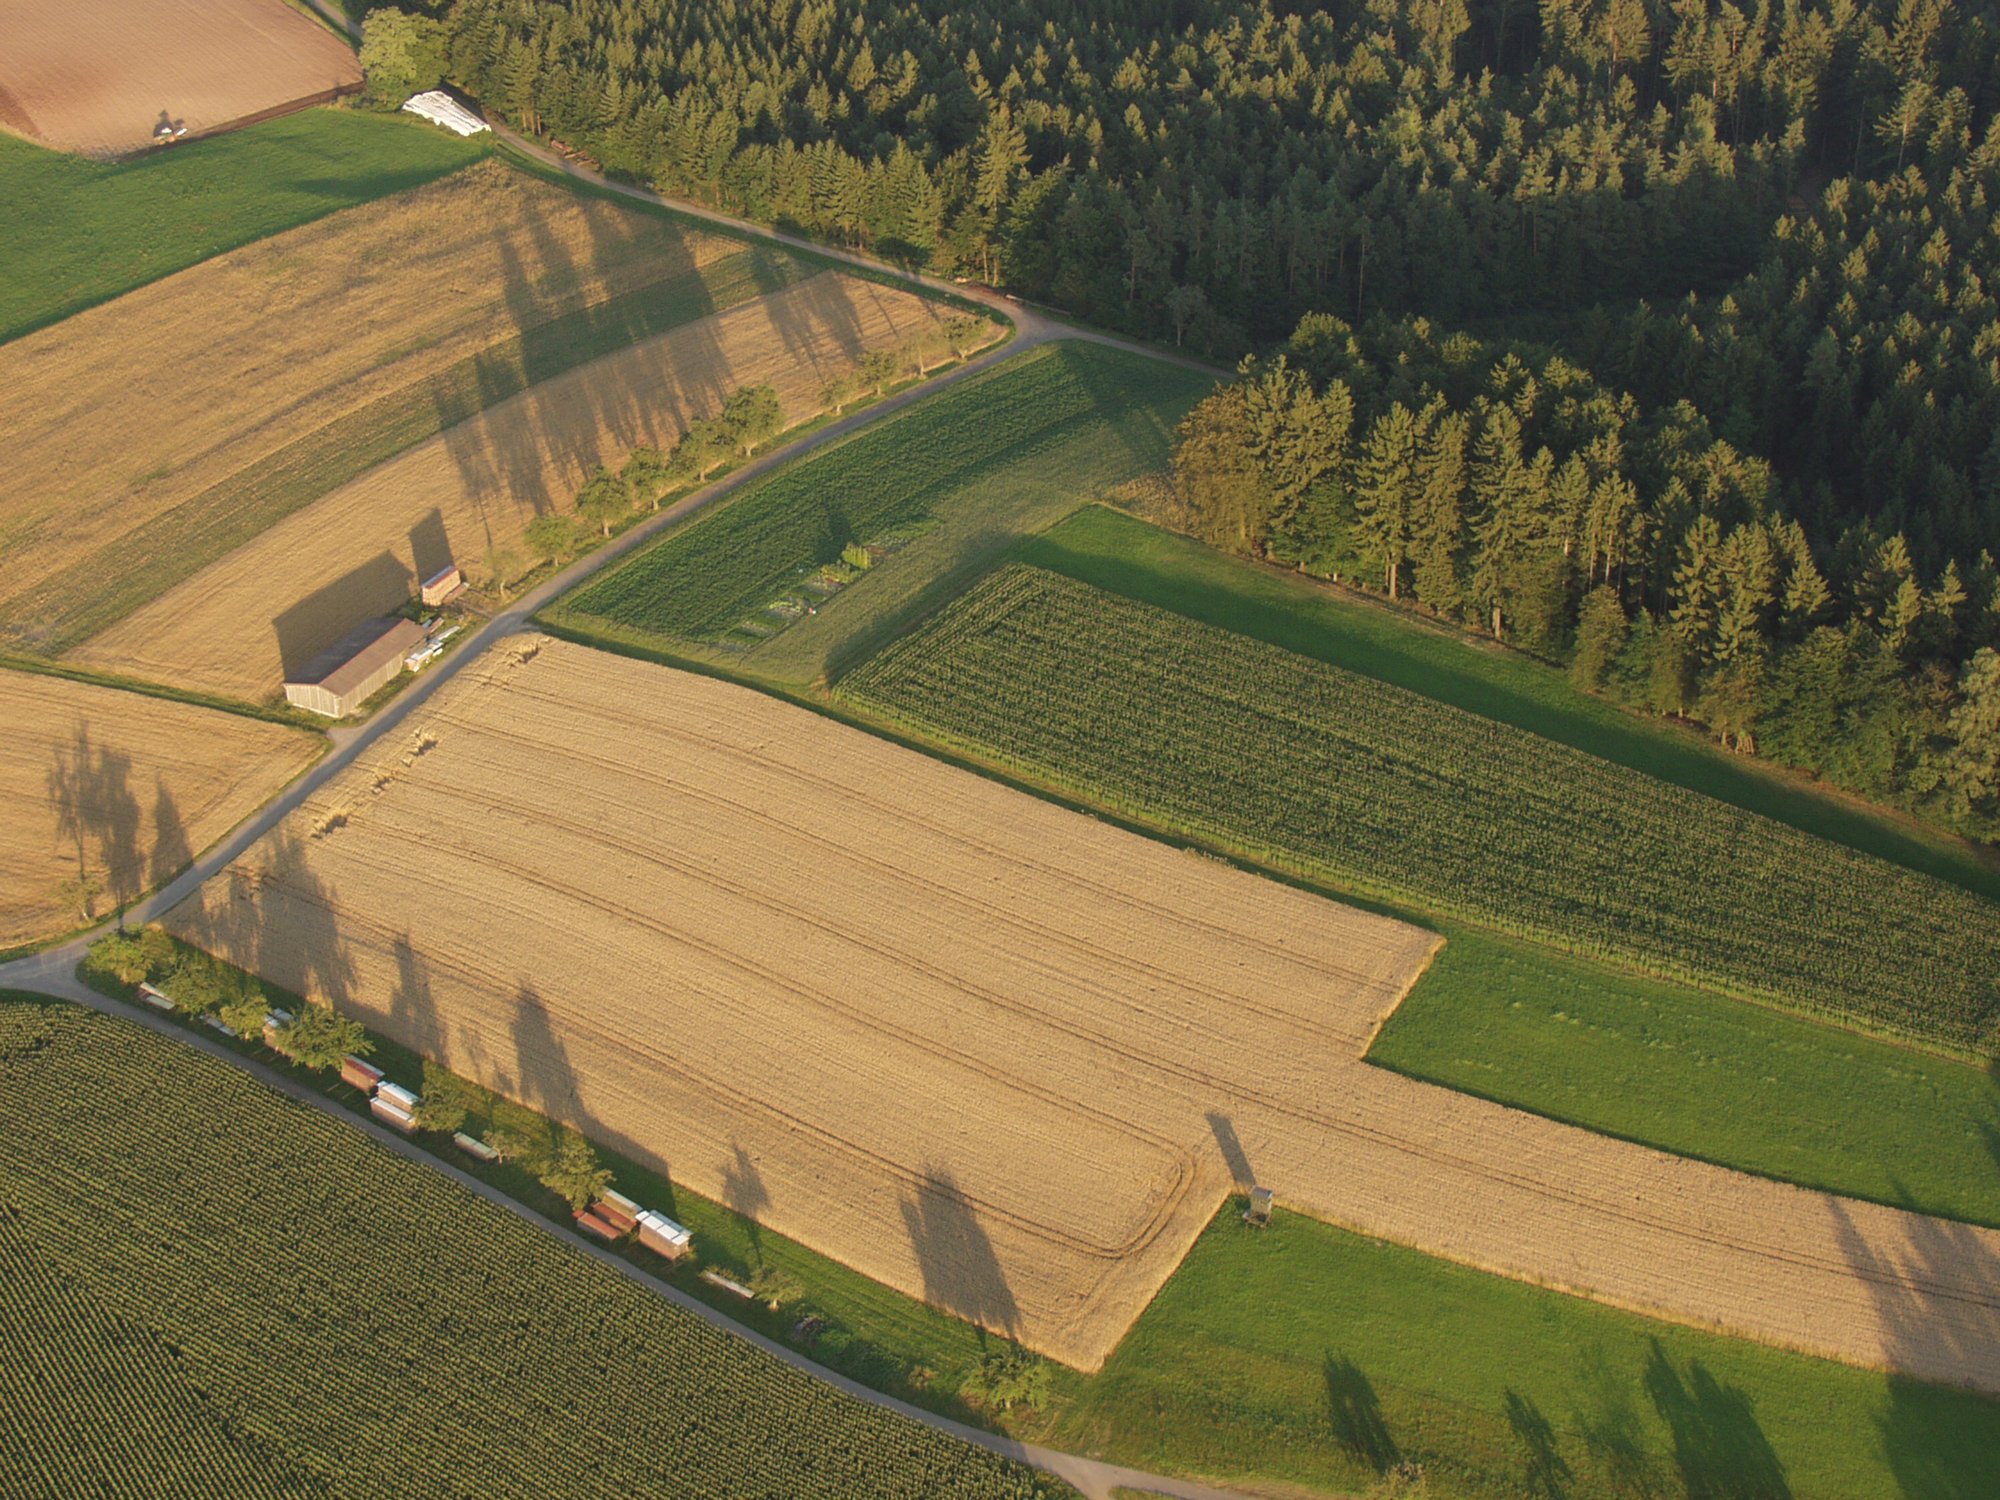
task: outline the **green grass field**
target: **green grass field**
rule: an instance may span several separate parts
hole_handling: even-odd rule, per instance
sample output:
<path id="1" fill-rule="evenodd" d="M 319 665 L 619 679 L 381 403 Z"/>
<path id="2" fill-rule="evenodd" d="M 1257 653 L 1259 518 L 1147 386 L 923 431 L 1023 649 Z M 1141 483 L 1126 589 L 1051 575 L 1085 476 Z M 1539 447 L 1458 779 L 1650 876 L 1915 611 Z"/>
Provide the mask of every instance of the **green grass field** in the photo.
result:
<path id="1" fill-rule="evenodd" d="M 63 1005 L 0 1003 L 0 1094 L 8 1100 L 8 1129 L 0 1134 L 0 1323 L 10 1358 L 0 1370 L 0 1493 L 29 1497 L 271 1494 L 529 1496 L 656 1492 L 712 1497 L 1052 1497 L 1062 1490 L 999 1458 L 857 1402 L 747 1347 L 428 1168 L 384 1150 L 347 1125 L 278 1096 L 235 1068 L 147 1030 Z"/>
<path id="2" fill-rule="evenodd" d="M 227 250 L 333 212 L 435 179 L 474 161 L 490 149 L 415 120 L 322 107 L 115 164 L 86 161 L 0 134 L 0 197 L 8 211 L 7 274 L 0 278 L 0 342 L 19 336 Z"/>
<path id="3" fill-rule="evenodd" d="M 2000 1054 L 2000 912 L 1970 893 L 1430 698 L 1032 566 L 1003 569 L 841 680 L 841 696 L 919 732 L 1120 811 L 1342 888 L 1513 933 L 1579 953 L 1964 1052 Z"/>
<path id="4" fill-rule="evenodd" d="M 1400 1463 L 1422 1469 L 1425 1494 L 1442 1497 L 1756 1497 L 1932 1497 L 1971 1500 L 2000 1452 L 2000 1404 L 1673 1326 L 1461 1268 L 1281 1211 L 1270 1231 L 1247 1231 L 1227 1206 L 1097 1376 L 1056 1370 L 1049 1406 L 1000 1419 L 1014 1435 L 1166 1472 L 1371 1491 Z M 709 1288 L 687 1272 L 669 1279 L 778 1339 L 804 1314 L 827 1320 L 812 1353 L 830 1366 L 934 1409 L 981 1421 L 955 1394 L 984 1345 L 977 1331 L 611 1156 L 622 1189 L 669 1210 L 695 1230 L 699 1256 L 784 1302 L 776 1314 Z M 553 1197 L 517 1167 L 477 1168 L 476 1174 L 562 1221 Z M 252 1446 L 211 1453 L 196 1430 L 183 1446 L 202 1463 L 271 1461 Z M 478 1112 L 469 1128 L 536 1128 L 531 1112 L 504 1105 Z M 384 1043 L 376 1058 L 401 1082 L 420 1081 L 416 1056 Z M 360 1097 L 340 1084 L 297 1074 L 353 1107 Z M 256 1487 L 281 1494 L 284 1470 L 269 1467 Z M 161 1402 L 173 1389 L 156 1379 L 145 1394 Z M 147 1051 L 137 1067 L 179 1066 Z"/>
<path id="5" fill-rule="evenodd" d="M 1774 767 L 1724 751 L 1677 724 L 1644 718 L 1575 690 L 1562 672 L 1525 655 L 1428 623 L 1410 612 L 1363 600 L 1296 575 L 1255 565 L 1115 511 L 1093 505 L 1030 543 L 1022 559 L 1109 590 L 1295 651 L 1521 729 L 2000 900 L 2000 863 L 1957 839 L 1812 786 Z"/>
<path id="6" fill-rule="evenodd" d="M 772 250 L 746 248 L 694 270 L 558 317 L 491 346 L 425 379 L 400 387 L 273 452 L 46 579 L 0 614 L 0 641 L 53 657 L 88 639 L 289 515 L 380 462 L 548 379 L 655 335 L 781 288 L 811 273 L 798 262 Z"/>
<path id="7" fill-rule="evenodd" d="M 1151 1469 L 1384 1494 L 1560 1500 L 1920 1500 L 1971 1500 L 1988 1495 L 2000 1466 L 2000 1403 L 1642 1318 L 1449 1264 L 1282 1212 L 1267 1231 L 1249 1230 L 1225 1207 L 1098 1376 L 1070 1381 L 1032 1438 Z M 1384 1481 L 1401 1464 L 1422 1472 L 1421 1487 Z"/>
<path id="8" fill-rule="evenodd" d="M 1417 986 L 1384 1026 L 1367 1056 L 1377 1065 L 1603 1133 L 1813 1188 L 2000 1228 L 2000 1073 L 1691 988 L 1579 961 L 1539 946 L 1445 923 L 1447 942 Z"/>
<path id="9" fill-rule="evenodd" d="M 1172 428 L 1210 383 L 1205 377 L 1153 360 L 1086 343 L 1059 343 L 931 396 L 897 418 L 788 467 L 650 547 L 564 602 L 552 618 L 563 624 L 612 626 L 628 640 L 669 642 L 696 659 L 724 662 L 748 675 L 806 683 L 833 671 L 951 591 L 1020 538 L 1116 483 L 1162 468 L 1169 459 Z M 836 593 L 814 592 L 811 585 L 849 542 L 888 544 L 892 551 Z M 790 596 L 817 609 L 787 626 L 766 607 Z"/>

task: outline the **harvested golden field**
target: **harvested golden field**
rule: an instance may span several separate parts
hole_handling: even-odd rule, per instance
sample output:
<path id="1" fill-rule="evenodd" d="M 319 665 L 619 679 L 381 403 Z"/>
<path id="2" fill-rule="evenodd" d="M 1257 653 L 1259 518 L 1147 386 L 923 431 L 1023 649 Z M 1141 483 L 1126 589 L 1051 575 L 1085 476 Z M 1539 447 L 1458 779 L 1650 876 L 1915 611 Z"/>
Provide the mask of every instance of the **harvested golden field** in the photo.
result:
<path id="1" fill-rule="evenodd" d="M 378 461 L 477 412 L 495 389 L 505 393 L 642 337 L 662 318 L 694 318 L 796 275 L 789 262 L 663 219 L 588 199 L 492 162 L 225 254 L 0 348 L 0 450 L 10 455 L 0 479 L 0 634 L 19 648 L 57 649 L 115 619 L 131 552 L 150 556 L 136 584 L 158 588 L 162 569 L 194 570 L 248 535 Z"/>
<path id="2" fill-rule="evenodd" d="M 738 687 L 557 643 L 524 641 L 447 687 L 399 750 L 342 778 L 168 919 L 175 930 L 550 1112 L 864 1272 L 1087 1369 L 1098 1365 L 1235 1179 L 1273 1186 L 1282 1205 L 1496 1271 L 1824 1355 L 2000 1391 L 2000 1235 L 1815 1193 L 1664 1155 L 1372 1069 L 1359 1059 L 1370 1034 L 1429 958 L 1435 937 L 1139 838 Z"/>
<path id="3" fill-rule="evenodd" d="M 321 742 L 305 732 L 193 706 L 36 674 L 0 671 L 0 808 L 0 949 L 76 926 L 80 915 L 57 888 L 86 869 L 102 882 L 99 915 L 169 878 L 315 758 Z"/>
<path id="4" fill-rule="evenodd" d="M 195 135 L 360 86 L 361 73 L 355 54 L 329 31 L 277 0 L 7 0 L 4 45 L 0 45 L 0 125 L 58 149 L 99 156 L 119 155 L 147 147 L 163 120 Z"/>
<path id="5" fill-rule="evenodd" d="M 1199 1109 L 1225 1101 L 1231 1075 L 1292 1073 L 1330 1000 L 1378 1014 L 1393 1005 L 1429 956 L 1434 938 L 1115 831 L 737 687 L 549 641 L 525 663 L 505 648 L 443 691 L 402 752 L 343 776 L 169 920 L 175 929 L 589 1131 L 880 1279 L 1086 1367 L 1098 1364 L 1208 1220 L 1230 1180 Z"/>
<path id="6" fill-rule="evenodd" d="M 821 388 L 872 348 L 899 343 L 939 316 L 921 297 L 828 271 L 800 284 L 678 328 L 532 388 L 369 471 L 276 525 L 74 651 L 77 660 L 254 701 L 276 692 L 285 675 L 366 618 L 402 604 L 425 573 L 452 559 L 476 574 L 491 549 L 513 545 L 536 514 L 567 508 L 596 464 L 620 465 L 637 445 L 669 446 L 693 420 L 713 413 L 735 389 L 767 382 L 778 390 L 788 423 L 815 413 Z"/>

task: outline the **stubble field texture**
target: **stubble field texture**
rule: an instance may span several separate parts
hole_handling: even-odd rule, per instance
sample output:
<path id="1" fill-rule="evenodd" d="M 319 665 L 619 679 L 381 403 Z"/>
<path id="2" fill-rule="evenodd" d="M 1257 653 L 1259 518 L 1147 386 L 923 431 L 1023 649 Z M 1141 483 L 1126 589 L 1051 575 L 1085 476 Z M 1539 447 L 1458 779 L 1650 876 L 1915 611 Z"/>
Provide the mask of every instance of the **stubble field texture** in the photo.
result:
<path id="1" fill-rule="evenodd" d="M 1498 927 L 1570 950 L 1970 1054 L 2000 1053 L 2000 910 L 1966 891 L 1405 690 L 1039 569 L 1014 565 L 842 680 L 844 694 L 957 745 L 1314 878 Z"/>
<path id="2" fill-rule="evenodd" d="M 17 1128 L 0 1131 L 0 1429 L 0 1493 L 23 1500 L 156 1500 L 156 1496 L 373 1497 L 386 1494 L 543 1500 L 669 1492 L 702 1500 L 1053 1500 L 1073 1492 L 997 1456 L 853 1399 L 734 1338 L 425 1165 L 389 1152 L 348 1123 L 282 1097 L 227 1063 L 141 1027 L 66 1007 L 0 999 L 0 1093 Z"/>
<path id="3" fill-rule="evenodd" d="M 368 468 L 545 380 L 662 331 L 787 284 L 799 273 L 794 261 L 564 191 L 493 162 L 236 250 L 0 348 L 0 381 L 20 397 L 0 410 L 0 441 L 12 460 L 0 478 L 0 635 L 17 650 L 64 651 Z"/>
<path id="4" fill-rule="evenodd" d="M 870 1275 L 1087 1369 L 1099 1364 L 1233 1182 L 1266 1182 L 1295 1208 L 1433 1253 L 1640 1310 L 1909 1374 L 2000 1390 L 2000 1235 L 1755 1179 L 1597 1136 L 1366 1066 L 1367 1042 L 1434 949 L 1435 937 L 1120 831 L 747 690 L 559 643 L 525 640 L 507 658 L 448 688 L 402 749 L 341 779 L 168 919 L 177 934 L 363 1020 Z"/>
<path id="5" fill-rule="evenodd" d="M 362 77 L 355 53 L 323 26 L 278 0 L 53 0 L 9 0 L 0 65 L 0 126 L 50 146 L 93 156 L 117 156 L 150 147 L 161 119 L 196 136 L 291 104 L 358 88 Z"/>
<path id="6" fill-rule="evenodd" d="M 364 618 L 404 602 L 427 571 L 450 560 L 479 575 L 491 550 L 515 546 L 538 514 L 571 511 L 576 494 L 599 464 L 618 468 L 639 445 L 668 449 L 694 421 L 712 415 L 738 389 L 767 384 L 777 392 L 787 426 L 818 413 L 825 384 L 856 367 L 870 350 L 900 345 L 940 321 L 935 305 L 915 295 L 837 272 L 823 272 L 803 282 L 675 328 L 522 392 L 382 463 L 284 519 L 69 654 L 82 663 L 254 701 L 274 694 L 286 676 Z"/>
<path id="7" fill-rule="evenodd" d="M 1374 1021 L 1399 999 L 1435 945 L 1430 934 L 1311 897 L 1116 831 L 736 686 L 547 641 L 452 682 L 400 752 L 341 778 L 168 919 L 176 933 L 363 1021 L 880 1280 L 1085 1369 L 1101 1362 L 1213 1213 L 1233 1178 L 1204 1110 L 1228 1111 L 1234 1080 L 1260 1077 L 1274 1093 L 1312 1098 L 1329 1014 Z"/>
<path id="8" fill-rule="evenodd" d="M 317 754 L 317 739 L 301 731 L 221 712 L 38 674 L 0 669 L 0 807 L 0 949 L 79 925 L 82 912 L 59 895 L 59 886 L 85 869 L 103 881 L 98 914 L 163 882 L 272 794 Z"/>
<path id="9" fill-rule="evenodd" d="M 7 277 L 0 280 L 0 342 L 10 340 L 218 255 L 350 207 L 412 188 L 466 167 L 491 151 L 491 137 L 460 138 L 408 116 L 327 107 L 308 109 L 215 137 L 122 162 L 100 162 L 47 149 L 0 131 L 0 191 L 10 206 Z"/>

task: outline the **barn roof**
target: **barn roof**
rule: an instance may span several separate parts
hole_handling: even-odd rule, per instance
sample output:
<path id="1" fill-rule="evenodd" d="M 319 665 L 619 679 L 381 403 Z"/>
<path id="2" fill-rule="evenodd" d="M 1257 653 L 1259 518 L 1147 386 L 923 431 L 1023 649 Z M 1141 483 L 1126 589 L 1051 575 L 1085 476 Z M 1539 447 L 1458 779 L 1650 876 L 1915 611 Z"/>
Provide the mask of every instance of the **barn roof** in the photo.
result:
<path id="1" fill-rule="evenodd" d="M 399 661 L 426 638 L 423 629 L 413 621 L 397 617 L 369 619 L 312 660 L 289 683 L 319 687 L 337 696 L 345 694 L 393 659 Z"/>

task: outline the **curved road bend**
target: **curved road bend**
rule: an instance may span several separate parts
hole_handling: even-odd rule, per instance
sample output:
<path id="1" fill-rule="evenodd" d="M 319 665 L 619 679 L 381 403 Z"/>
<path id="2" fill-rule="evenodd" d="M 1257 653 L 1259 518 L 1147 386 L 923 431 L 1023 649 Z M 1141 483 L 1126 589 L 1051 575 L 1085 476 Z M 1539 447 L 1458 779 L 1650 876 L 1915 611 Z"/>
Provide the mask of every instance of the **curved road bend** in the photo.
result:
<path id="1" fill-rule="evenodd" d="M 175 878 L 122 914 L 134 926 L 155 920 L 228 865 L 367 750 L 407 722 L 438 689 L 493 646 L 523 628 L 535 611 L 675 524 L 793 459 L 841 439 L 933 393 L 1049 341 L 1066 338 L 1105 344 L 1224 377 L 1226 371 L 1104 333 L 1068 324 L 991 291 L 942 282 L 609 180 L 565 161 L 499 126 L 495 129 L 513 147 L 574 179 L 787 246 L 984 304 L 1014 325 L 1015 337 L 942 377 L 925 382 L 778 448 L 645 520 L 607 545 L 571 564 L 489 620 L 364 725 L 330 731 L 334 750 Z M 108 1000 L 75 980 L 75 969 L 99 928 L 41 952 L 0 965 L 0 986 L 47 993 L 142 1024 L 245 1068 L 285 1095 L 322 1108 L 373 1135 L 380 1143 L 447 1174 L 477 1194 L 542 1227 L 705 1320 L 853 1396 L 1049 1472 L 1073 1484 L 1090 1500 L 1109 1500 L 1115 1486 L 1186 1500 L 1235 1500 L 1229 1492 L 1020 1443 L 950 1420 L 854 1382 L 770 1340 L 577 1236 L 567 1235 L 505 1195 L 368 1120 L 356 1116 L 275 1071 L 139 1009 Z M 308 0 L 330 20 L 345 25 L 316 0 Z"/>
<path id="2" fill-rule="evenodd" d="M 443 1175 L 652 1292 L 667 1299 L 717 1329 L 754 1345 L 773 1357 L 860 1400 L 1059 1477 L 1078 1489 L 1089 1500 L 1110 1500 L 1118 1488 L 1180 1500 L 1244 1500 L 1235 1493 L 1027 1444 L 967 1425 L 884 1394 L 814 1362 L 796 1350 L 772 1340 L 674 1286 L 652 1276 L 578 1232 L 566 1231 L 506 1194 L 372 1120 L 338 1106 L 326 1096 L 254 1057 L 247 1057 L 151 1012 L 98 995 L 66 971 L 22 987 L 53 993 L 91 1009 L 135 1023 L 245 1070 L 260 1082 L 295 1101 L 323 1111 L 365 1133 L 378 1144 Z M 21 965 L 9 964 L 3 982 L 14 984 L 13 972 Z"/>

